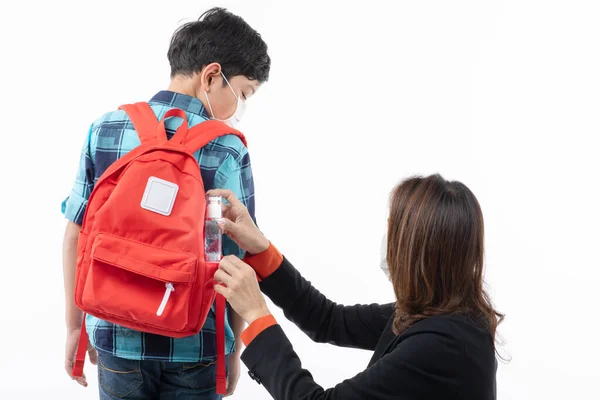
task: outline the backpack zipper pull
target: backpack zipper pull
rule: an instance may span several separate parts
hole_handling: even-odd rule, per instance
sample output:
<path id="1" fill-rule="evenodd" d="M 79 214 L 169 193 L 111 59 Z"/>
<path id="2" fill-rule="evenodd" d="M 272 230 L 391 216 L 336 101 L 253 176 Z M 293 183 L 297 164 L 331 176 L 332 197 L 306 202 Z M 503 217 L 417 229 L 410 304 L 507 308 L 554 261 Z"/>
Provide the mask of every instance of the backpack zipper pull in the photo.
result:
<path id="1" fill-rule="evenodd" d="M 161 316 L 165 309 L 168 301 L 172 292 L 175 290 L 173 284 L 168 282 L 165 285 L 166 289 L 161 303 L 156 313 L 157 316 Z"/>

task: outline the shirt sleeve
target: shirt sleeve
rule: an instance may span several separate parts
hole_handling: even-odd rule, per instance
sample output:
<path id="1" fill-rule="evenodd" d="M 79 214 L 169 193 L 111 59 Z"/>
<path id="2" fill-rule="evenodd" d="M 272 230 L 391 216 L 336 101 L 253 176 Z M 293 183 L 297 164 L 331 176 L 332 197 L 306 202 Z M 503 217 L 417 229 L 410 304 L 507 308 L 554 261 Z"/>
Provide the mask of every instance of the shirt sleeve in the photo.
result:
<path id="1" fill-rule="evenodd" d="M 237 159 L 230 154 L 219 168 L 215 177 L 215 188 L 231 190 L 238 199 L 245 205 L 249 212 L 252 218 L 256 223 L 255 212 L 255 201 L 254 182 L 251 164 L 249 155 L 247 151 L 239 155 Z M 235 255 L 240 258 L 244 258 L 245 252 L 241 249 L 228 237 L 224 235 L 223 240 L 223 255 Z"/>
<path id="2" fill-rule="evenodd" d="M 282 265 L 284 258 L 277 248 L 270 242 L 269 248 L 261 253 L 254 255 L 247 253 L 243 260 L 250 265 L 256 272 L 258 281 L 260 282 L 270 276 Z"/>
<path id="3" fill-rule="evenodd" d="M 93 128 L 91 125 L 82 149 L 79 164 L 75 180 L 70 194 L 62 203 L 62 212 L 67 219 L 79 225 L 82 224 L 88 200 L 94 187 L 95 177 L 95 168 L 92 153 L 92 138 Z"/>
<path id="4" fill-rule="evenodd" d="M 273 315 L 269 314 L 254 321 L 242 332 L 241 337 L 242 342 L 243 341 L 244 345 L 248 346 L 261 332 L 270 327 L 277 324 L 277 323 Z"/>

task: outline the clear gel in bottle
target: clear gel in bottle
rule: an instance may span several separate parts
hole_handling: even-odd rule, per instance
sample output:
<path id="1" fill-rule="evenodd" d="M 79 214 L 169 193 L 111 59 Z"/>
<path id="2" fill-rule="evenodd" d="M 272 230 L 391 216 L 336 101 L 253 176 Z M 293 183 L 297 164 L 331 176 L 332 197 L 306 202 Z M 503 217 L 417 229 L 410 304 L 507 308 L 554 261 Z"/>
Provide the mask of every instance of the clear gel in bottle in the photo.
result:
<path id="1" fill-rule="evenodd" d="M 222 232 L 218 225 L 218 221 L 222 216 L 222 198 L 219 196 L 209 196 L 207 199 L 207 209 L 205 223 L 205 260 L 208 262 L 219 262 L 222 258 Z"/>

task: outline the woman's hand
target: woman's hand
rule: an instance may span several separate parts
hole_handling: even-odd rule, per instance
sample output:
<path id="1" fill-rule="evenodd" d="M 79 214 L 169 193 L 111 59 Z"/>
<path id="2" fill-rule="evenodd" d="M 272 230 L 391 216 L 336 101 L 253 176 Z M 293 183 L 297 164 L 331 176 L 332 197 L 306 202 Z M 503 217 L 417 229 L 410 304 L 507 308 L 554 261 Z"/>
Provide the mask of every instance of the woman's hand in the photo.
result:
<path id="1" fill-rule="evenodd" d="M 226 285 L 216 284 L 214 288 L 216 292 L 224 296 L 236 312 L 249 324 L 257 319 L 270 314 L 265 299 L 260 290 L 255 272 L 250 266 L 234 256 L 226 256 L 221 261 L 219 267 L 214 276 L 217 281 Z"/>
<path id="2" fill-rule="evenodd" d="M 226 200 L 229 204 L 223 203 L 223 218 L 219 223 L 221 230 L 235 242 L 239 247 L 248 252 L 255 255 L 263 252 L 268 249 L 270 243 L 259 230 L 252 219 L 247 209 L 230 190 L 214 189 L 206 193 L 210 196 L 220 196 Z"/>

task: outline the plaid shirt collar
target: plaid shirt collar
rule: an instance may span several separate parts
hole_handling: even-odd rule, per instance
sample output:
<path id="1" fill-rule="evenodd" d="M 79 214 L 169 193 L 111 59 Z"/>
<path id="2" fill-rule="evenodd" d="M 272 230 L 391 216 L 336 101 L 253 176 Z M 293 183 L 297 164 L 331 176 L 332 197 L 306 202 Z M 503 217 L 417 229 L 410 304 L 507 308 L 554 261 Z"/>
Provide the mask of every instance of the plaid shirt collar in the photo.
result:
<path id="1" fill-rule="evenodd" d="M 186 112 L 198 115 L 205 119 L 210 119 L 210 117 L 202 102 L 197 98 L 180 93 L 164 90 L 162 90 L 153 96 L 150 101 L 151 104 L 160 104 L 181 109 Z"/>

